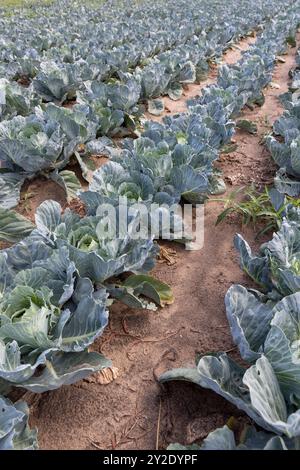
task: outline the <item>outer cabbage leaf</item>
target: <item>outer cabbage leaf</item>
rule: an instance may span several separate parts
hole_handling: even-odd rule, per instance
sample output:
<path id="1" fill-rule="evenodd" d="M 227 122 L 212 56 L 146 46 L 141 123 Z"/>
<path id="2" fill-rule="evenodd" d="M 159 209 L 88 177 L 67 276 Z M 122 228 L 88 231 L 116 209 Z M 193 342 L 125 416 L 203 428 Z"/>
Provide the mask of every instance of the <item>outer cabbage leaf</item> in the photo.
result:
<path id="1" fill-rule="evenodd" d="M 243 433 L 242 441 L 237 445 L 233 431 L 226 425 L 211 432 L 203 441 L 201 445 L 193 444 L 189 446 L 185 446 L 178 444 L 172 444 L 168 446 L 168 450 L 238 450 L 281 450 L 296 449 L 297 447 L 296 438 L 294 441 L 290 439 L 285 438 L 261 431 L 256 431 L 255 426 L 248 427 Z"/>
<path id="2" fill-rule="evenodd" d="M 34 228 L 34 224 L 33 224 L 27 219 L 16 212 L 11 210 L 4 209 L 0 207 L 0 239 L 6 241 L 13 243 L 19 241 L 23 238 L 30 234 Z"/>
<path id="3" fill-rule="evenodd" d="M 16 83 L 12 83 L 5 79 L 0 79 L 0 121 L 4 119 L 10 118 L 16 115 L 20 115 L 25 116 L 31 113 L 34 107 L 39 104 L 39 98 L 35 95 L 33 93 L 31 88 L 28 89 L 21 86 Z"/>
<path id="4" fill-rule="evenodd" d="M 11 173 L 5 173 L 0 176 L 0 207 L 4 209 L 10 209 L 16 206 L 19 202 L 20 198 L 20 194 L 21 188 L 26 178 L 21 174 Z"/>
<path id="5" fill-rule="evenodd" d="M 14 405 L 6 398 L 0 396 L 0 450 L 33 450 L 38 448 L 37 439 L 37 432 L 35 429 L 31 430 L 28 425 L 28 418 L 29 410 L 25 402 L 19 402 Z"/>
<path id="6" fill-rule="evenodd" d="M 250 292 L 242 286 L 238 285 L 233 285 L 226 293 L 225 301 L 227 318 L 229 323 L 233 340 L 238 346 L 243 359 L 249 362 L 254 362 L 260 355 L 263 349 L 264 342 L 271 327 L 271 321 L 274 315 L 273 308 L 273 302 L 263 302 L 258 292 Z"/>
<path id="7" fill-rule="evenodd" d="M 278 382 L 274 371 L 267 358 L 262 355 L 253 366 L 246 370 L 238 365 L 224 354 L 216 356 L 204 356 L 200 360 L 196 369 L 175 369 L 162 375 L 159 381 L 164 382 L 171 380 L 186 380 L 194 382 L 202 387 L 211 389 L 232 403 L 245 412 L 259 425 L 268 431 L 274 432 L 278 434 L 284 434 L 289 437 L 298 437 L 300 434 L 300 410 L 293 411 L 289 411 Z"/>
<path id="8" fill-rule="evenodd" d="M 90 352 L 84 351 L 80 353 L 73 353 L 57 354 L 48 362 L 40 375 L 32 377 L 18 386 L 19 386 L 35 393 L 42 393 L 49 390 L 53 390 L 65 385 L 70 385 L 85 378 L 85 377 L 108 367 L 111 367 L 112 363 L 102 355 L 95 352 Z"/>

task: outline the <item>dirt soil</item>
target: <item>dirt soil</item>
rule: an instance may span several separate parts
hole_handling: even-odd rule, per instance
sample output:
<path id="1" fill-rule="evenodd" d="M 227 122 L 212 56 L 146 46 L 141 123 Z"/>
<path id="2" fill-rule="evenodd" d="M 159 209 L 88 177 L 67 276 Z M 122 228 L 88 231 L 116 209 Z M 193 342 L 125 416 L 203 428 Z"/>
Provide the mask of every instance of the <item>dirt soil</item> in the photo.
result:
<path id="1" fill-rule="evenodd" d="M 173 287 L 175 303 L 156 312 L 135 311 L 116 303 L 111 310 L 110 323 L 103 337 L 94 344 L 93 349 L 101 352 L 112 359 L 115 368 L 108 384 L 100 384 L 106 379 L 96 377 L 32 398 L 31 424 L 38 426 L 40 448 L 45 449 L 164 449 L 171 442 L 191 443 L 205 437 L 209 432 L 222 425 L 232 416 L 243 421 L 247 419 L 244 414 L 213 393 L 188 384 L 174 382 L 163 387 L 158 385 L 155 377 L 169 368 L 193 365 L 196 352 L 227 351 L 234 357 L 239 357 L 231 339 L 224 308 L 224 296 L 231 283 L 250 284 L 247 276 L 239 269 L 237 255 L 233 246 L 233 236 L 238 231 L 243 234 L 252 246 L 258 246 L 253 229 L 241 227 L 237 220 L 232 219 L 217 227 L 215 221 L 223 206 L 220 202 L 212 201 L 205 205 L 205 240 L 203 250 L 190 252 L 178 246 L 164 244 L 164 248 L 170 246 L 175 253 L 169 252 L 171 265 L 164 262 L 158 264 L 152 273 Z M 272 180 L 275 168 L 261 140 L 264 134 L 270 131 L 272 123 L 283 112 L 277 96 L 287 90 L 288 73 L 294 64 L 295 47 L 284 58 L 286 63 L 278 63 L 272 80 L 280 88 L 269 86 L 265 91 L 265 105 L 252 111 L 246 109 L 242 116 L 253 121 L 258 125 L 258 135 L 251 135 L 238 131 L 234 137 L 238 147 L 237 151 L 220 157 L 218 166 L 223 172 L 229 191 L 252 182 L 263 184 Z M 55 186 L 36 181 L 31 184 L 36 184 L 39 202 L 49 196 L 62 201 L 61 194 Z M 224 61 L 228 63 L 236 62 L 241 54 L 236 48 L 225 53 Z M 184 101 L 176 102 L 166 101 L 171 113 L 185 110 Z M 199 93 L 200 85 L 192 85 L 185 93 L 184 100 Z M 244 50 L 255 39 L 249 37 L 238 45 Z M 216 75 L 215 71 L 202 86 L 214 82 Z"/>

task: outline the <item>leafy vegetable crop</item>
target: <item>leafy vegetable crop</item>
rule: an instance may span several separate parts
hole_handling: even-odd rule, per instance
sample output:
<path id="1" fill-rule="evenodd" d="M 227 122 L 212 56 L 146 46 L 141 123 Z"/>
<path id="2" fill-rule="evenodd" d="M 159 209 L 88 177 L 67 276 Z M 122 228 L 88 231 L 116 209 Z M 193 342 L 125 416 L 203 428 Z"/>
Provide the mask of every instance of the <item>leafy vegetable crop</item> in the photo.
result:
<path id="1" fill-rule="evenodd" d="M 159 249 L 153 238 L 163 237 L 164 227 L 153 235 L 136 239 L 135 233 L 141 222 L 138 210 L 122 220 L 120 198 L 128 198 L 131 209 L 136 202 L 157 203 L 159 217 L 175 203 L 186 200 L 192 204 L 202 203 L 208 195 L 224 192 L 224 185 L 214 167 L 215 160 L 234 135 L 237 118 L 244 105 L 263 104 L 263 89 L 270 81 L 277 54 L 282 54 L 293 40 L 300 18 L 296 4 L 289 0 L 241 1 L 237 10 L 235 0 L 221 6 L 220 1 L 164 2 L 109 2 L 97 8 L 72 0 L 58 0 L 45 8 L 41 4 L 30 14 L 25 8 L 16 15 L 2 15 L 0 19 L 0 217 L 0 237 L 16 244 L 0 252 L 0 393 L 6 397 L 14 386 L 39 393 L 73 383 L 112 364 L 109 359 L 89 349 L 107 326 L 109 305 L 116 299 L 132 307 L 154 310 L 174 301 L 169 286 L 149 276 Z M 207 448 L 229 442 L 229 447 L 286 448 L 296 446 L 300 432 L 297 349 L 298 335 L 298 211 L 291 207 L 276 237 L 254 258 L 246 242 L 238 238 L 243 264 L 264 290 L 262 294 L 237 287 L 228 294 L 228 315 L 234 338 L 250 368 L 242 368 L 224 354 L 201 358 L 195 369 L 164 376 L 166 380 L 174 376 L 186 377 L 204 387 L 211 388 L 241 408 L 271 435 L 257 434 L 252 430 L 242 444 L 235 442 L 230 429 L 219 430 L 204 443 Z M 144 121 L 145 110 L 158 116 L 164 109 L 161 97 L 166 95 L 175 100 L 182 96 L 185 85 L 204 78 L 212 61 L 218 60 L 226 48 L 260 26 L 256 41 L 235 65 L 220 67 L 217 83 L 204 89 L 200 97 L 189 102 L 187 112 L 163 118 L 162 123 Z M 85 205 L 87 214 L 83 217 L 53 201 L 44 201 L 35 212 L 35 224 L 11 210 L 18 203 L 23 182 L 40 174 L 51 178 L 64 188 L 69 199 L 78 194 Z M 4 413 L 0 418 L 0 448 L 36 448 L 36 434 L 27 427 L 28 411 L 24 404 L 11 404 L 7 398 L 2 398 Z M 76 159 L 89 185 L 88 191 L 79 191 L 80 183 L 67 165 Z M 110 161 L 91 174 L 88 157 L 92 154 L 109 156 Z M 107 202 L 116 208 L 116 220 L 105 217 L 101 209 Z M 285 353 L 281 361 L 269 346 L 270 337 Z M 176 239 L 182 220 L 174 215 L 172 219 L 173 238 Z M 248 304 L 253 306 L 251 329 L 246 322 Z M 263 311 L 264 327 L 258 330 L 258 316 Z M 113 224 L 124 235 L 118 238 L 110 229 Z M 116 146 L 114 137 L 126 137 Z"/>

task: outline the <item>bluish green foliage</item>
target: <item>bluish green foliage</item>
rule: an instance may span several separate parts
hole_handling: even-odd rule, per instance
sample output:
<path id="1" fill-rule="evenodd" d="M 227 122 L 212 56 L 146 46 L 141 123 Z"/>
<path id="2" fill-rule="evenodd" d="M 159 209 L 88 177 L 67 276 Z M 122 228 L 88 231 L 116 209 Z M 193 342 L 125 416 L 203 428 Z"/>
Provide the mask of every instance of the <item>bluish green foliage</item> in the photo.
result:
<path id="1" fill-rule="evenodd" d="M 144 159 L 148 158 L 152 167 L 155 192 L 166 192 L 176 199 L 181 197 L 193 203 L 202 202 L 207 194 L 222 190 L 214 177 L 212 165 L 223 145 L 229 142 L 234 132 L 233 118 L 237 115 L 245 103 L 262 102 L 262 88 L 270 81 L 276 53 L 285 52 L 287 37 L 293 37 L 298 21 L 297 10 L 289 0 L 284 0 L 285 10 L 274 22 L 269 20 L 282 6 L 272 0 L 256 2 L 254 7 L 247 1 L 240 2 L 238 11 L 234 3 L 223 6 L 218 2 L 201 1 L 201 9 L 197 8 L 197 0 L 188 5 L 178 2 L 171 5 L 158 1 L 150 6 L 146 3 L 114 5 L 96 8 L 69 0 L 60 0 L 47 7 L 36 7 L 41 16 L 32 18 L 26 9 L 17 12 L 18 23 L 13 17 L 3 17 L 0 22 L 4 30 L 16 31 L 9 40 L 3 32 L 0 59 L 0 94 L 1 118 L 13 120 L 3 122 L 4 132 L 0 137 L 1 160 L 7 173 L 1 174 L 0 195 L 1 207 L 13 207 L 19 196 L 19 188 L 24 180 L 39 172 L 50 173 L 65 167 L 73 154 L 82 156 L 97 150 L 113 157 L 116 153 L 110 142 L 101 140 L 102 136 L 131 135 L 140 121 L 144 104 L 156 115 L 164 109 L 160 97 L 165 94 L 176 100 L 182 95 L 182 85 L 193 82 L 207 70 L 207 61 L 218 58 L 226 48 L 260 24 L 264 27 L 256 42 L 235 66 L 221 66 L 217 84 L 204 90 L 201 98 L 190 103 L 188 112 L 180 116 L 165 118 L 163 125 L 147 124 L 139 143 L 128 144 L 127 150 L 135 146 L 132 168 L 126 168 L 128 172 L 136 171 L 147 173 Z M 20 174 L 20 182 L 12 195 L 11 172 Z M 68 110 L 55 106 L 74 99 L 78 102 Z M 20 87 L 13 81 L 26 78 L 30 88 Z M 28 161 L 28 153 L 35 155 L 34 164 Z M 81 160 L 81 167 L 86 178 L 85 162 Z M 157 166 L 159 166 L 159 187 L 157 183 Z M 66 22 L 65 18 L 72 16 L 73 21 Z M 146 38 L 145 31 L 152 31 Z M 11 126 L 15 131 L 7 133 Z M 177 144 L 185 146 L 175 149 Z"/>
<path id="2" fill-rule="evenodd" d="M 38 448 L 37 441 L 36 430 L 30 430 L 28 423 L 28 418 L 29 410 L 25 402 L 18 402 L 15 406 L 6 398 L 0 396 L 0 450 L 34 450 Z"/>
<path id="3" fill-rule="evenodd" d="M 1 215 L 1 235 L 13 242 L 28 237 L 0 253 L 0 391 L 5 395 L 15 385 L 38 393 L 69 384 L 111 365 L 110 361 L 87 348 L 102 334 L 108 320 L 107 308 L 115 298 L 137 308 L 151 308 L 173 302 L 170 288 L 147 274 L 154 265 L 158 248 L 151 237 L 136 239 L 134 232 L 141 218 L 137 212 L 125 219 L 125 238 L 106 230 L 108 221 L 101 214 L 101 204 L 108 202 L 117 208 L 116 229 L 123 229 L 119 196 L 128 198 L 130 202 L 156 202 L 167 211 L 172 204 L 185 200 L 193 204 L 203 202 L 208 195 L 225 189 L 216 178 L 213 163 L 234 134 L 236 118 L 245 104 L 263 104 L 263 87 L 269 83 L 277 54 L 282 54 L 293 40 L 300 18 L 298 4 L 289 0 L 241 1 L 237 10 L 235 0 L 223 5 L 220 1 L 164 2 L 109 2 L 97 8 L 70 0 L 59 0 L 47 8 L 18 10 L 16 16 L 0 16 L 0 161 L 1 165 L 0 200 L 2 208 L 11 208 L 17 203 L 22 182 L 41 173 L 51 176 L 70 195 L 77 193 L 78 182 L 65 167 L 74 155 L 90 185 L 88 192 L 80 194 L 89 214 L 84 218 L 52 201 L 44 201 L 36 211 L 35 225 L 16 214 L 5 210 Z M 297 259 L 295 226 L 298 213 L 291 210 L 288 230 L 274 247 L 271 242 L 261 256 L 253 258 L 248 246 L 240 240 L 245 267 L 270 295 L 243 292 L 242 300 L 234 295 L 228 313 L 235 339 L 250 366 L 246 371 L 224 354 L 200 358 L 196 368 L 167 374 L 163 379 L 184 378 L 215 391 L 240 407 L 261 426 L 279 436 L 253 435 L 243 443 L 251 448 L 286 448 L 294 445 L 294 438 L 300 434 L 299 400 L 296 350 L 299 338 L 296 296 L 280 300 L 286 293 L 297 292 Z M 179 100 L 185 85 L 205 76 L 210 61 L 218 59 L 229 46 L 259 26 L 261 30 L 256 41 L 235 65 L 221 67 L 216 85 L 205 88 L 201 96 L 189 102 L 187 113 L 163 118 L 163 123 L 143 122 L 143 112 L 147 109 L 158 116 L 163 110 L 162 95 Z M 6 447 L 17 447 L 27 437 L 25 448 L 35 447 L 34 435 L 26 427 L 27 411 L 7 404 L 11 418 L 0 424 L 0 441 L 8 435 Z M 225 428 L 207 439 L 204 447 L 238 447 L 229 431 Z M 94 152 L 104 153 L 112 159 L 90 177 L 86 156 Z M 281 358 L 271 350 L 270 341 L 275 342 L 283 353 Z M 112 136 L 125 137 L 120 148 L 113 145 Z M 174 239 L 182 221 L 173 217 Z M 258 336 L 257 316 L 261 312 L 264 320 Z M 124 273 L 132 273 L 124 282 L 118 277 Z M 245 319 L 251 318 L 251 328 Z"/>
<path id="4" fill-rule="evenodd" d="M 300 55 L 298 49 L 296 57 L 296 68 L 290 71 L 292 82 L 290 83 L 289 92 L 280 96 L 285 109 L 285 111 L 279 119 L 273 124 L 273 135 L 266 136 L 266 144 L 270 151 L 273 158 L 279 169 L 274 180 L 276 188 L 281 192 L 294 197 L 300 195 L 300 159 L 299 155 L 300 143 L 300 104 L 299 99 L 300 81 L 299 77 L 300 69 Z"/>

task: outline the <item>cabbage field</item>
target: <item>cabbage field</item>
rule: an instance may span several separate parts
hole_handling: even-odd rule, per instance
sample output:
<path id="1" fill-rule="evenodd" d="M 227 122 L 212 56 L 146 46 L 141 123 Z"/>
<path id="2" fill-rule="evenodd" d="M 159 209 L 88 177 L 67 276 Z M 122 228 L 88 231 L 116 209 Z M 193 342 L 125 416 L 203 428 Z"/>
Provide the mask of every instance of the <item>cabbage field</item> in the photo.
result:
<path id="1" fill-rule="evenodd" d="M 0 450 L 54 449 L 287 450 L 300 448 L 300 0 L 163 0 L 146 1 L 13 0 L 0 2 Z M 201 220 L 205 242 L 197 246 L 194 227 Z"/>

